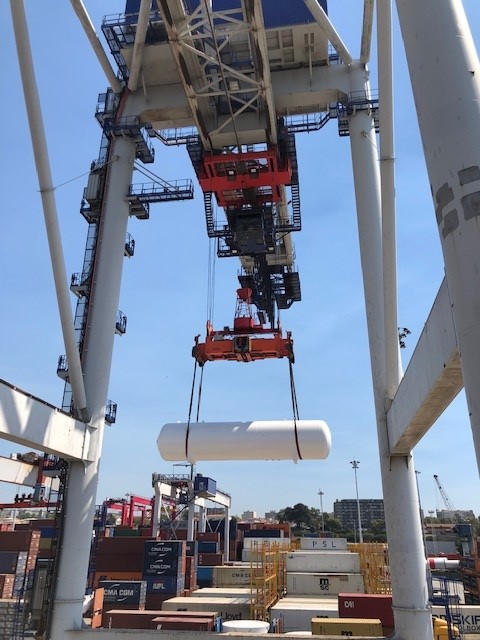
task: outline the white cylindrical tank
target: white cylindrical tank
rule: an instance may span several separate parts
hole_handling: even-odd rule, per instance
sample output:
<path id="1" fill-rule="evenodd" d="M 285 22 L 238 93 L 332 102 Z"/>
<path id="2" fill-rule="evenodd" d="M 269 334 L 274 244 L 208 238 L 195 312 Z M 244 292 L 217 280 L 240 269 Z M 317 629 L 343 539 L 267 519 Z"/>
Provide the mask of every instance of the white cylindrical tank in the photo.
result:
<path id="1" fill-rule="evenodd" d="M 454 559 L 450 559 L 442 557 L 429 557 L 428 560 L 429 567 L 433 570 L 443 570 L 441 571 L 459 569 L 460 565 L 460 560 Z"/>
<path id="2" fill-rule="evenodd" d="M 199 423 L 170 423 L 163 426 L 157 440 L 158 449 L 163 459 L 169 461 L 187 461 L 191 463 L 210 460 L 295 460 L 305 459 L 312 460 L 324 459 L 329 455 L 331 444 L 331 435 L 327 424 L 320 420 L 286 421 L 265 421 L 214 423 L 205 422 Z"/>

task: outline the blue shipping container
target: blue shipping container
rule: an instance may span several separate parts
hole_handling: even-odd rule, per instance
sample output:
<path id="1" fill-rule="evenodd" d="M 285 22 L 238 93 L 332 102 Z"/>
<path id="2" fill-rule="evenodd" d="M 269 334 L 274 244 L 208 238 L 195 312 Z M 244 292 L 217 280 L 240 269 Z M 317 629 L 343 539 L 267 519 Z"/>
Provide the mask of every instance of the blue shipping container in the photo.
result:
<path id="1" fill-rule="evenodd" d="M 199 581 L 202 580 L 208 580 L 212 581 L 213 579 L 213 567 L 200 566 L 198 567 L 197 568 L 197 578 Z"/>
<path id="2" fill-rule="evenodd" d="M 201 553 L 219 553 L 220 551 L 218 542 L 206 541 L 198 541 L 198 552 Z"/>
<path id="3" fill-rule="evenodd" d="M 99 581 L 99 587 L 104 587 L 104 602 L 107 603 L 141 605 L 145 605 L 146 589 L 146 581 Z"/>
<path id="4" fill-rule="evenodd" d="M 215 496 L 216 492 L 216 481 L 210 478 L 199 475 L 197 475 L 194 480 L 194 489 L 195 493 L 202 496 Z"/>
<path id="5" fill-rule="evenodd" d="M 143 576 L 143 578 L 146 583 L 146 594 L 168 594 L 175 595 L 182 594 L 185 588 L 185 580 L 184 576 L 179 577 L 167 576 L 163 577 L 147 576 Z"/>

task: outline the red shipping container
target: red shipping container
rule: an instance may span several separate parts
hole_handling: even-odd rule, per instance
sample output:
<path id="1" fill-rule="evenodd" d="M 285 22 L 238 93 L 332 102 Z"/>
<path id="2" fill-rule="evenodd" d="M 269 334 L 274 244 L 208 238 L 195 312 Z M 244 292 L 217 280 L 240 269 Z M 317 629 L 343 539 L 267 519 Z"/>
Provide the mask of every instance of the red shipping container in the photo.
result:
<path id="1" fill-rule="evenodd" d="M 97 573 L 100 572 L 142 572 L 143 566 L 143 554 L 133 553 L 119 553 L 117 554 L 105 554 L 97 555 L 95 561 L 95 569 Z"/>
<path id="2" fill-rule="evenodd" d="M 103 603 L 102 620 L 102 628 L 108 628 L 108 613 L 115 608 L 116 610 L 129 611 L 144 611 L 143 607 L 139 610 L 136 605 L 124 605 L 120 607 L 119 603 Z"/>
<path id="3" fill-rule="evenodd" d="M 161 630 L 181 630 L 204 631 L 213 631 L 214 622 L 205 618 L 185 618 L 161 617 L 159 618 L 154 618 L 149 628 Z"/>
<path id="4" fill-rule="evenodd" d="M 146 593 L 145 608 L 147 610 L 154 610 L 161 611 L 162 605 L 165 601 L 176 596 L 172 594 L 164 594 L 154 593 L 152 594 Z"/>
<path id="5" fill-rule="evenodd" d="M 196 537 L 196 541 L 201 541 L 220 542 L 220 533 L 218 532 L 205 532 L 201 533 L 197 532 Z"/>
<path id="6" fill-rule="evenodd" d="M 8 531 L 0 532 L 0 551 L 28 551 L 30 556 L 38 552 L 38 548 L 41 535 L 39 531 L 31 531 L 28 530 L 24 531 Z"/>
<path id="7" fill-rule="evenodd" d="M 138 537 L 112 537 L 104 538 L 98 542 L 97 555 L 116 554 L 143 554 L 145 539 Z"/>
<path id="8" fill-rule="evenodd" d="M 340 593 L 338 596 L 338 609 L 340 618 L 380 619 L 383 627 L 394 627 L 394 622 L 392 604 L 392 596 L 387 594 L 371 594 L 349 593 Z"/>
<path id="9" fill-rule="evenodd" d="M 161 611 L 151 610 L 153 611 L 138 611 L 125 610 L 116 608 L 116 609 L 108 611 L 104 617 L 105 627 L 115 629 L 152 629 L 151 624 L 153 619 L 156 618 Z"/>
<path id="10" fill-rule="evenodd" d="M 198 553 L 198 566 L 216 566 L 223 565 L 223 555 L 216 553 Z"/>

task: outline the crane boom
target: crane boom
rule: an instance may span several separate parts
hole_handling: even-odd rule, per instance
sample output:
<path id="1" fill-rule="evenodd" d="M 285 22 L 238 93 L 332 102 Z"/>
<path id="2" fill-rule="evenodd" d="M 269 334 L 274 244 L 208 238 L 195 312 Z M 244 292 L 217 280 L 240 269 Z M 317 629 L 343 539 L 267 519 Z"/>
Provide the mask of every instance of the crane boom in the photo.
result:
<path id="1" fill-rule="evenodd" d="M 451 512 L 452 519 L 457 523 L 459 519 L 457 511 L 453 505 L 447 494 L 441 484 L 439 480 L 438 475 L 433 475 L 434 479 L 437 485 L 439 491 L 444 503 L 445 507 L 447 511 Z"/>

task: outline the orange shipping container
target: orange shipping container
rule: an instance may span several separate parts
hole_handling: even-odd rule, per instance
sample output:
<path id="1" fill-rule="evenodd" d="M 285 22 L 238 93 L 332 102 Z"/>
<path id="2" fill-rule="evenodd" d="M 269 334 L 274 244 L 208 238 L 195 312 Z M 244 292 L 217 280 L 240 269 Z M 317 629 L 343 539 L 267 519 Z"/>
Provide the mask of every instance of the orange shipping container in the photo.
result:
<path id="1" fill-rule="evenodd" d="M 114 581 L 112 580 L 127 581 L 133 580 L 137 581 L 142 579 L 142 572 L 128 572 L 114 571 L 106 572 L 108 571 L 100 572 L 102 571 L 97 571 L 94 576 L 94 583 L 93 588 L 96 589 L 99 587 L 99 580 Z"/>

